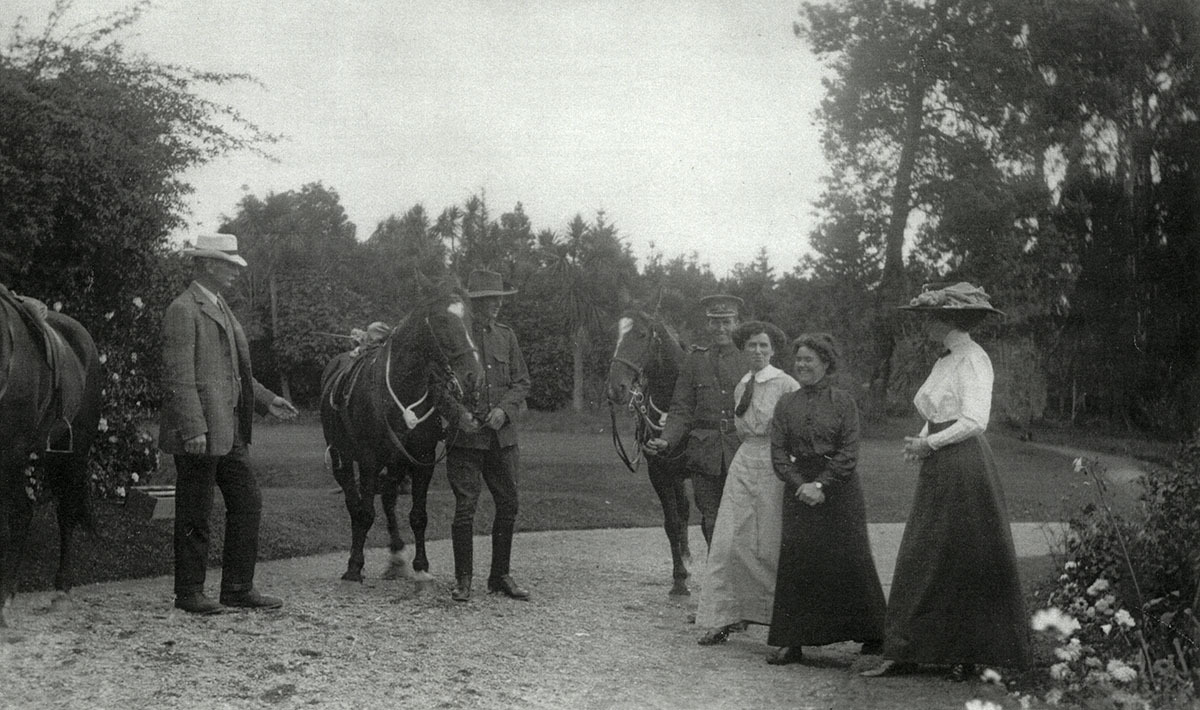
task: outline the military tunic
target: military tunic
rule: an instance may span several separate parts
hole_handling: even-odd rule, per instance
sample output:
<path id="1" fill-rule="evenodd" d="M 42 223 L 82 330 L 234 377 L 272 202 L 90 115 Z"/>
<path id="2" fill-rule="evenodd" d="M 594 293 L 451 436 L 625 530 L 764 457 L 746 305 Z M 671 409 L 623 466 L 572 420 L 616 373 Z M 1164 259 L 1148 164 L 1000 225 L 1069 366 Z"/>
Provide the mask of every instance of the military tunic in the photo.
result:
<path id="1" fill-rule="evenodd" d="M 507 415 L 505 423 L 498 431 L 485 427 L 475 433 L 457 432 L 452 441 L 452 446 L 476 449 L 505 448 L 519 443 L 514 420 L 530 389 L 530 376 L 518 345 L 516 334 L 509 326 L 498 323 L 488 324 L 474 323 L 472 335 L 480 353 L 485 372 L 486 384 L 480 389 L 480 401 L 482 410 L 485 414 L 498 406 Z"/>
<path id="2" fill-rule="evenodd" d="M 677 379 L 669 414 L 663 435 L 670 451 L 686 438 L 686 458 L 689 471 L 694 474 L 713 477 L 724 476 L 740 443 L 734 420 L 735 388 L 748 369 L 743 353 L 731 345 L 694 349 L 687 357 Z"/>

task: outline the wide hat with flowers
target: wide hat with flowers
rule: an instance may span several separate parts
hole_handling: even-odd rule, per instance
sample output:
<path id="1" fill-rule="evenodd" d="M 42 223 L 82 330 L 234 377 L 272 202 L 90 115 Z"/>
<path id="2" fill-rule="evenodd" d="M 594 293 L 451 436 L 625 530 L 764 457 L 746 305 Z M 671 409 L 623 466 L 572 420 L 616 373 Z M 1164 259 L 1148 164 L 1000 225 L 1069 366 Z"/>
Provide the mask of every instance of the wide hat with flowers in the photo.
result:
<path id="1" fill-rule="evenodd" d="M 475 269 L 469 275 L 467 285 L 468 297 L 473 298 L 510 295 L 518 292 L 516 288 L 506 287 L 501 274 L 487 270 Z"/>
<path id="2" fill-rule="evenodd" d="M 215 259 L 227 261 L 246 268 L 247 263 L 238 253 L 238 241 L 236 235 L 220 233 L 197 235 L 194 248 L 183 249 L 182 253 L 186 256 Z"/>
<path id="3" fill-rule="evenodd" d="M 1004 316 L 1003 312 L 991 306 L 989 295 L 981 288 L 966 282 L 959 282 L 949 286 L 937 288 L 930 284 L 925 285 L 923 292 L 911 300 L 907 306 L 899 306 L 901 310 L 920 311 L 982 311 Z"/>

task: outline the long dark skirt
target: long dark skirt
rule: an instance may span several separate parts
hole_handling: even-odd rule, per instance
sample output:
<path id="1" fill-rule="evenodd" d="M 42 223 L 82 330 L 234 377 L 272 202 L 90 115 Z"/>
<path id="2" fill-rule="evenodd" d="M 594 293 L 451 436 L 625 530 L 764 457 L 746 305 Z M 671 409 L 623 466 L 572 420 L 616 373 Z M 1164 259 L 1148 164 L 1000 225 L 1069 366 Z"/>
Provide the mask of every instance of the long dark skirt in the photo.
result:
<path id="1" fill-rule="evenodd" d="M 796 499 L 796 488 L 789 484 L 785 491 L 780 555 L 768 644 L 776 646 L 821 645 L 843 641 L 880 641 L 884 636 L 885 600 L 872 556 L 867 530 L 865 507 L 858 477 L 855 473 L 848 481 L 829 493 L 824 503 L 812 507 Z"/>
<path id="2" fill-rule="evenodd" d="M 935 664 L 975 663 L 1008 667 L 1024 667 L 1030 663 L 1029 621 L 1022 596 L 1008 515 L 991 450 L 985 438 L 980 435 L 934 452 L 921 465 L 912 511 L 902 539 L 888 604 L 884 657 L 895 660 Z"/>

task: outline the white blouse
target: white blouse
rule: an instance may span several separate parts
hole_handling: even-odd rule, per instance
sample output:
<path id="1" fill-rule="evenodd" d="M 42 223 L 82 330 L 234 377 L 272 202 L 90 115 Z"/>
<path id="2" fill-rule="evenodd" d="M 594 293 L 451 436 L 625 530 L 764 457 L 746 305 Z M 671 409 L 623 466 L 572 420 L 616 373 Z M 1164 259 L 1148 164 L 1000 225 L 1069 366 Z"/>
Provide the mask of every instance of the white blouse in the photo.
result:
<path id="1" fill-rule="evenodd" d="M 781 370 L 769 364 L 756 373 L 752 371 L 743 376 L 735 388 L 735 402 L 739 402 L 750 377 L 755 375 L 755 386 L 750 405 L 744 415 L 735 418 L 735 425 L 740 438 L 744 440 L 752 436 L 763 437 L 769 436 L 771 422 L 776 404 L 783 395 L 799 389 L 799 385 L 793 377 Z"/>
<path id="2" fill-rule="evenodd" d="M 986 430 L 989 422 L 994 373 L 988 354 L 962 330 L 952 330 L 945 338 L 944 343 L 950 352 L 939 359 L 914 398 L 914 405 L 927 422 L 920 433 L 934 450 L 965 440 Z M 933 434 L 929 434 L 929 423 L 941 423 L 955 420 L 953 425 Z"/>

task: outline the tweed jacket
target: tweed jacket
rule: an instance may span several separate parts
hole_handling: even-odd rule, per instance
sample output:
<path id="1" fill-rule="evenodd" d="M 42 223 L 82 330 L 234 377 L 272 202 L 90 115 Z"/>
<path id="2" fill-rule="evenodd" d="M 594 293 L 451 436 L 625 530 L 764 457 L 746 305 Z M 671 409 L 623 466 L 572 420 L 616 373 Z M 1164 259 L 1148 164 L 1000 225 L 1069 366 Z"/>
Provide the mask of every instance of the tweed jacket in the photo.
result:
<path id="1" fill-rule="evenodd" d="M 253 378 L 248 345 L 243 329 L 235 318 L 231 317 L 232 332 L 228 331 L 222 312 L 194 281 L 167 309 L 164 318 L 163 359 L 163 401 L 160 414 L 159 448 L 167 454 L 184 454 L 183 442 L 202 434 L 207 434 L 207 455 L 218 456 L 227 454 L 233 448 L 235 426 L 245 444 L 250 444 L 252 417 L 255 412 L 265 414 L 276 395 Z M 245 405 L 235 410 L 239 388 Z M 233 361 L 231 341 L 237 353 L 237 363 Z"/>
<path id="2" fill-rule="evenodd" d="M 471 434 L 460 431 L 453 432 L 448 439 L 453 447 L 476 449 L 506 448 L 518 444 L 517 430 L 514 421 L 530 390 L 530 379 L 526 364 L 520 350 L 515 332 L 508 326 L 498 323 L 489 325 L 474 322 L 472 336 L 480 350 L 487 384 L 480 390 L 480 405 L 484 413 L 497 406 L 507 414 L 506 421 L 498 431 L 484 426 L 479 432 Z"/>

